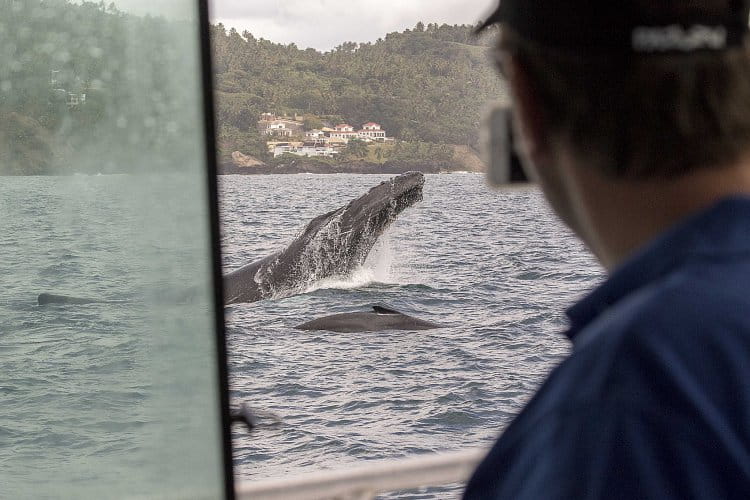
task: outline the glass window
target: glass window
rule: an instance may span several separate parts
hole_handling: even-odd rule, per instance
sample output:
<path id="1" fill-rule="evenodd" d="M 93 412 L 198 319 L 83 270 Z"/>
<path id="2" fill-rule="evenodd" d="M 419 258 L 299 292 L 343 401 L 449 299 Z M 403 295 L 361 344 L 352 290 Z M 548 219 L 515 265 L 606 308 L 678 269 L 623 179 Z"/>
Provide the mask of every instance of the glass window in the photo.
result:
<path id="1" fill-rule="evenodd" d="M 111 3 L 58 0 L 0 0 L 0 209 L 0 272 L 4 281 L 0 297 L 0 481 L 3 498 L 121 498 L 126 496 L 156 498 L 218 498 L 225 490 L 210 217 L 198 1 L 171 0 L 169 16 L 145 15 Z"/>

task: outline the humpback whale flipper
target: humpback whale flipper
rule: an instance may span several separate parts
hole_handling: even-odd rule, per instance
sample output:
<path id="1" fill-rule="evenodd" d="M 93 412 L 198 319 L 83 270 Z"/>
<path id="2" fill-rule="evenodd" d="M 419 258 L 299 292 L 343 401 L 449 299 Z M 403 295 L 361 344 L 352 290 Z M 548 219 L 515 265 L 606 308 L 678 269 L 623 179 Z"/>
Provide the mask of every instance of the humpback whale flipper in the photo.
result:
<path id="1" fill-rule="evenodd" d="M 284 249 L 259 261 L 247 265 L 224 276 L 225 304 L 257 301 L 268 298 L 289 296 L 302 292 L 321 279 L 332 277 L 346 277 L 358 266 L 362 265 L 378 238 L 404 209 L 422 200 L 423 174 L 416 172 L 409 172 L 383 182 L 363 195 L 344 206 L 315 218 L 307 225 L 303 232 Z"/>

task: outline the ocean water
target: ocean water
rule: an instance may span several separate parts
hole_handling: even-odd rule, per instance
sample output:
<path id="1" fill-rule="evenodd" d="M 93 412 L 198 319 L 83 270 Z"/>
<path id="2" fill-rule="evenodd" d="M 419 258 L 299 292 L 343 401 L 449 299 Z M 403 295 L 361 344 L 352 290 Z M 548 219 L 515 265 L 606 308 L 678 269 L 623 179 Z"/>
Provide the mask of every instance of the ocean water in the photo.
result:
<path id="1" fill-rule="evenodd" d="M 226 307 L 232 405 L 245 404 L 280 416 L 281 425 L 261 427 L 251 434 L 234 427 L 234 457 L 239 481 L 276 477 L 390 458 L 489 445 L 568 350 L 563 309 L 601 280 L 602 271 L 576 239 L 555 219 L 536 190 L 492 191 L 477 174 L 426 175 L 424 200 L 403 212 L 379 242 L 365 265 L 346 280 L 322 282 L 302 295 Z M 143 497 L 209 498 L 221 472 L 212 465 L 219 447 L 215 418 L 210 316 L 206 298 L 194 291 L 204 286 L 208 267 L 199 192 L 176 176 L 5 177 L 0 185 L 0 355 L 0 498 L 104 498 Z M 224 267 L 229 271 L 283 248 L 315 216 L 343 205 L 390 175 L 290 175 L 286 176 L 224 176 L 220 178 Z M 327 314 L 365 310 L 379 302 L 446 327 L 438 330 L 341 334 L 294 330 L 296 324 Z M 37 306 L 36 297 L 42 291 L 102 299 L 106 302 L 81 306 Z M 389 494 L 387 498 L 456 499 L 460 485 Z"/>
<path id="2" fill-rule="evenodd" d="M 424 200 L 403 212 L 376 246 L 364 266 L 346 280 L 321 282 L 306 293 L 286 298 L 226 307 L 232 402 L 277 414 L 283 424 L 259 428 L 250 435 L 239 427 L 234 430 L 236 475 L 241 480 L 283 476 L 356 464 L 361 461 L 386 459 L 490 445 L 570 347 L 562 332 L 567 324 L 562 311 L 603 278 L 602 270 L 574 236 L 553 216 L 537 189 L 490 190 L 479 174 L 426 175 Z M 302 175 L 282 176 L 224 176 L 220 179 L 224 265 L 228 271 L 281 249 L 314 217 L 344 204 L 390 176 L 364 175 Z M 298 331 L 293 326 L 323 315 L 364 310 L 383 302 L 405 313 L 445 325 L 442 329 L 414 332 L 341 333 Z M 459 497 L 460 485 L 389 494 L 387 498 L 434 499 Z"/>
<path id="3" fill-rule="evenodd" d="M 198 182 L 186 175 L 3 177 L 0 183 L 0 442 L 0 499 L 116 498 L 216 498 L 222 491 L 215 363 L 211 356 L 215 351 L 208 283 L 210 268 L 202 192 L 203 174 Z M 104 302 L 82 305 L 37 305 L 37 295 L 44 292 L 99 299 Z"/>

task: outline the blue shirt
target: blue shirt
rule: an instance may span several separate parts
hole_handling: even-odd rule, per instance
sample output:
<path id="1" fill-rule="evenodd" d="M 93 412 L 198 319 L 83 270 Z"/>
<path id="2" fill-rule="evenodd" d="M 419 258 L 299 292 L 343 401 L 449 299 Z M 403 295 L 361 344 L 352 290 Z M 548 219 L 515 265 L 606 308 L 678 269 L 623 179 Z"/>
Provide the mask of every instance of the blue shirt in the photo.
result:
<path id="1" fill-rule="evenodd" d="M 572 354 L 553 371 L 531 401 L 510 425 L 475 472 L 466 489 L 465 499 L 502 499 L 525 500 L 556 499 L 750 499 L 750 198 L 729 198 L 682 222 L 658 237 L 618 269 L 606 282 L 567 312 L 572 324 L 567 334 L 574 344 Z"/>

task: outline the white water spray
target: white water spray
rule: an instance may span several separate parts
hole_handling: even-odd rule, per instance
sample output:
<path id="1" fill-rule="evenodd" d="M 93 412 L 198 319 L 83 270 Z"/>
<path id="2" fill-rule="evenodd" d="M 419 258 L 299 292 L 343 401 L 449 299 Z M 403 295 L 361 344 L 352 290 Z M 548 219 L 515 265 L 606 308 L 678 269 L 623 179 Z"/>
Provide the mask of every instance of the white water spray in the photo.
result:
<path id="1" fill-rule="evenodd" d="M 386 231 L 373 247 L 363 265 L 357 267 L 346 277 L 337 277 L 327 278 L 316 282 L 310 285 L 304 292 L 307 293 L 322 289 L 338 289 L 347 290 L 365 287 L 373 283 L 392 283 L 391 267 L 393 260 L 393 251 L 391 243 L 390 233 Z"/>

